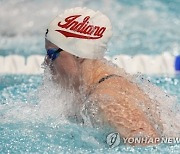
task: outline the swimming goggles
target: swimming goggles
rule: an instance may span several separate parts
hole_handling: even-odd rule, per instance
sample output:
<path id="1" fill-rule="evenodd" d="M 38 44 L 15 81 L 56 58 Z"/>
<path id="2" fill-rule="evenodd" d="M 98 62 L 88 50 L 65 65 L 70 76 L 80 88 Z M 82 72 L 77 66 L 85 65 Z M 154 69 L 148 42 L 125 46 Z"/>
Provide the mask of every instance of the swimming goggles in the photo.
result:
<path id="1" fill-rule="evenodd" d="M 64 51 L 60 48 L 58 49 L 56 48 L 51 48 L 47 50 L 47 56 L 53 61 L 59 56 L 61 51 Z"/>

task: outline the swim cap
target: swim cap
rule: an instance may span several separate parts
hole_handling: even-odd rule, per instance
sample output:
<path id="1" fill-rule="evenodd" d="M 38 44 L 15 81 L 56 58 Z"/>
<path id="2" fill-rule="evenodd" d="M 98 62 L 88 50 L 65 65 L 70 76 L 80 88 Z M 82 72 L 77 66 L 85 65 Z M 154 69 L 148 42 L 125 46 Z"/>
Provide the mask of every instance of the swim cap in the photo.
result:
<path id="1" fill-rule="evenodd" d="M 77 8 L 70 9 L 66 10 L 63 14 L 58 15 L 50 24 L 48 29 L 47 30 L 46 35 L 46 39 L 53 43 L 60 48 L 72 54 L 82 58 L 94 59 L 98 59 L 103 58 L 107 47 L 107 44 L 112 34 L 110 20 L 104 15 L 101 12 L 97 11 L 96 12 L 90 9 L 77 7 Z"/>

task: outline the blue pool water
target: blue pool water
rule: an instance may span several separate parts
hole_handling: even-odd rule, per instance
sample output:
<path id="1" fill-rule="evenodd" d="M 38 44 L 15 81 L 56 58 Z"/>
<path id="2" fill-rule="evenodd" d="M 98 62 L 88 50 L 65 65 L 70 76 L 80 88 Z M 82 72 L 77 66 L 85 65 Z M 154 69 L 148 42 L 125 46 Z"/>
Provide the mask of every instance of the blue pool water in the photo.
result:
<path id="1" fill-rule="evenodd" d="M 49 153 L 65 153 L 63 152 L 72 153 L 76 152 L 79 153 L 120 153 L 118 152 L 126 153 L 124 152 L 133 153 L 143 153 L 147 152 L 152 153 L 172 153 L 170 152 L 178 153 L 180 149 L 180 145 L 178 144 L 170 145 L 172 144 L 162 144 L 155 146 L 143 147 L 133 147 L 122 145 L 120 145 L 114 148 L 110 148 L 106 141 L 107 132 L 104 130 L 86 127 L 73 123 L 69 122 L 64 118 L 61 117 L 61 112 L 54 114 L 58 105 L 53 103 L 54 99 L 50 99 L 50 103 L 45 102 L 41 102 L 38 92 L 43 83 L 42 80 L 43 79 L 41 75 L 0 75 L 0 97 L 1 101 L 0 106 L 0 153 L 22 153 L 26 152 Z M 180 76 L 169 77 L 155 76 L 153 77 L 149 77 L 152 83 L 153 83 L 165 90 L 172 95 L 177 96 L 180 102 Z"/>
<path id="2" fill-rule="evenodd" d="M 175 54 L 179 53 L 180 45 L 179 47 L 180 37 L 180 1 L 178 0 L 112 0 L 114 1 L 106 0 L 86 0 L 50 0 L 52 1 L 44 0 L 39 0 L 35 1 L 29 0 L 0 0 L 0 19 L 1 23 L 0 28 L 0 54 L 3 55 L 14 54 L 14 53 L 26 56 L 33 54 L 44 54 L 44 36 L 48 23 L 59 13 L 63 12 L 67 8 L 78 6 L 86 6 L 93 9 L 101 11 L 110 17 L 113 27 L 114 34 L 108 49 L 110 55 L 124 54 L 135 55 L 140 53 L 153 54 L 159 54 L 166 51 Z"/>
<path id="3" fill-rule="evenodd" d="M 95 9 L 99 9 L 110 17 L 113 27 L 114 35 L 109 45 L 108 51 L 108 55 L 128 54 L 129 55 L 144 54 L 153 55 L 162 53 L 166 51 L 174 55 L 180 53 L 180 0 L 174 0 L 106 0 L 77 0 L 54 0 L 50 1 L 46 0 L 39 0 L 35 1 L 29 0 L 0 0 L 0 56 L 4 56 L 14 54 L 18 54 L 25 57 L 35 54 L 45 55 L 44 44 L 44 34 L 47 26 L 51 19 L 64 9 L 76 6 L 86 6 Z M 124 145 L 120 145 L 114 148 L 110 148 L 106 142 L 107 133 L 105 130 L 89 128 L 81 125 L 70 122 L 63 116 L 65 111 L 61 105 L 65 103 L 64 98 L 57 100 L 51 98 L 58 97 L 52 87 L 46 87 L 43 83 L 43 75 L 8 75 L 0 74 L 0 153 L 92 153 L 179 153 L 180 149 L 180 145 L 162 144 L 155 146 L 143 147 L 133 147 Z M 147 77 L 150 81 L 177 98 L 177 102 L 180 103 L 180 75 L 168 76 L 159 76 Z M 54 97 L 49 98 L 46 94 L 50 94 Z M 70 103 L 71 99 L 65 102 Z"/>

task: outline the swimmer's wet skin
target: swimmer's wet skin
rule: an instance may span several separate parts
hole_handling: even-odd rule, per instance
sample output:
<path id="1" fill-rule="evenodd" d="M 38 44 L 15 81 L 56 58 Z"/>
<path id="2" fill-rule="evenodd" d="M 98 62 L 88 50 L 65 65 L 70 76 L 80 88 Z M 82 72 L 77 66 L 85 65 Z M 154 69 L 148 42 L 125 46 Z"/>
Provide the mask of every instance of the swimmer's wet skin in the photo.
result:
<path id="1" fill-rule="evenodd" d="M 118 131 L 122 137 L 130 138 L 131 137 L 139 137 L 143 136 L 150 137 L 160 137 L 162 129 L 159 116 L 153 111 L 153 107 L 152 103 L 156 102 L 151 101 L 149 97 L 134 83 L 127 79 L 123 71 L 116 68 L 112 66 L 108 66 L 108 63 L 104 61 L 97 61 L 92 64 L 88 60 L 83 63 L 84 67 L 83 71 L 84 73 L 83 78 L 87 85 L 89 85 L 88 100 L 85 101 L 92 104 L 97 103 L 99 107 L 99 111 L 102 113 L 103 123 L 108 123 Z M 91 119 L 96 119 L 99 113 L 98 112 L 96 116 L 95 112 Z M 140 106 L 146 106 L 146 111 L 144 111 Z M 104 79 L 105 76 L 109 76 L 113 74 L 111 77 Z M 158 124 L 158 130 L 153 127 Z M 90 73 L 89 66 L 93 67 L 92 68 Z M 100 80 L 103 79 L 103 81 L 99 83 Z M 153 116 L 148 116 L 148 114 L 151 115 Z"/>
<path id="2" fill-rule="evenodd" d="M 150 99 L 130 78 L 123 70 L 111 64 L 104 59 L 103 58 L 107 42 L 111 36 L 111 25 L 109 19 L 104 15 L 102 13 L 93 11 L 86 8 L 76 8 L 68 10 L 53 20 L 48 29 L 46 36 L 46 48 L 49 52 L 51 48 L 56 50 L 49 55 L 47 52 L 46 63 L 50 65 L 54 75 L 54 78 L 65 88 L 72 88 L 80 95 L 87 96 L 84 98 L 80 98 L 81 102 L 77 105 L 84 106 L 84 110 L 86 110 L 91 121 L 92 125 L 109 125 L 119 132 L 122 137 L 130 138 L 131 137 L 161 137 L 163 129 L 159 115 L 156 112 L 156 102 Z M 55 53 L 60 47 L 62 50 L 60 55 Z M 97 106 L 98 110 L 92 110 L 93 106 Z M 85 116 L 82 111 L 81 117 Z M 97 26 L 92 24 L 97 23 Z M 51 61 L 47 60 L 51 58 Z"/>

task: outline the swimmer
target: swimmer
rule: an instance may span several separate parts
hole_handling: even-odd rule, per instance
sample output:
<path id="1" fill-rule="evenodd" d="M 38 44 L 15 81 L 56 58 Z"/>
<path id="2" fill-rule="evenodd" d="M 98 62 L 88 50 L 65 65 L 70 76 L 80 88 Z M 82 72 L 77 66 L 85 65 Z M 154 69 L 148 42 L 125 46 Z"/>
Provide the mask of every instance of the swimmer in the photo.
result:
<path id="1" fill-rule="evenodd" d="M 45 64 L 50 68 L 54 81 L 59 84 L 64 88 L 74 89 L 81 98 L 77 98 L 82 109 L 79 108 L 79 116 L 86 121 L 90 121 L 91 125 L 104 125 L 108 124 L 118 132 L 119 132 L 122 137 L 130 138 L 131 137 L 154 137 L 152 138 L 160 137 L 163 129 L 161 122 L 160 117 L 156 111 L 156 102 L 150 99 L 148 95 L 143 92 L 133 80 L 131 76 L 125 73 L 124 71 L 108 61 L 103 57 L 107 47 L 107 44 L 112 34 L 111 29 L 111 24 L 108 18 L 99 11 L 96 12 L 86 8 L 76 8 L 67 10 L 62 14 L 56 17 L 50 24 L 45 35 L 45 47 L 47 51 L 47 55 L 45 59 Z"/>

